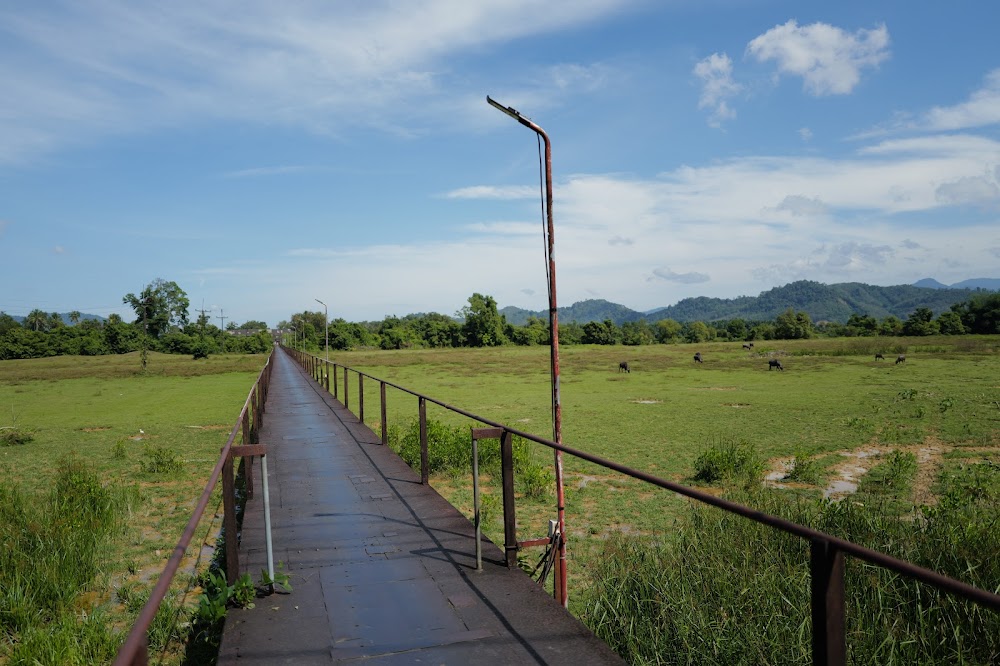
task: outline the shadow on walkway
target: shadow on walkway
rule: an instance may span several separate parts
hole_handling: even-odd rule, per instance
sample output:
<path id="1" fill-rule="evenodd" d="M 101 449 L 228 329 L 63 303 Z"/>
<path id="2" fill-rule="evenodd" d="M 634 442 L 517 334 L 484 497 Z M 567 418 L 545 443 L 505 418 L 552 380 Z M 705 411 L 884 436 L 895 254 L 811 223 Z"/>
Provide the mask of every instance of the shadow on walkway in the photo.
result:
<path id="1" fill-rule="evenodd" d="M 520 570 L 506 568 L 501 550 L 483 538 L 483 571 L 475 571 L 474 525 L 428 486 L 365 426 L 281 351 L 277 349 L 260 441 L 267 445 L 274 559 L 289 574 L 293 592 L 258 599 L 255 608 L 228 611 L 218 664 L 330 664 L 364 660 L 366 664 L 565 664 L 569 666 L 624 663 Z M 265 565 L 262 493 L 258 480 L 255 496 L 246 506 L 240 552 L 241 569 L 258 580 Z"/>

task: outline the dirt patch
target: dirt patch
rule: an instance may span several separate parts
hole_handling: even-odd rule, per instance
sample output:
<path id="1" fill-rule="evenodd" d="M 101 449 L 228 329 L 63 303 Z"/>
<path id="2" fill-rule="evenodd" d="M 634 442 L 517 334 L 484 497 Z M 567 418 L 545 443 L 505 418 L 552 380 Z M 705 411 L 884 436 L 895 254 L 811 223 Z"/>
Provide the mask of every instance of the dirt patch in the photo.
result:
<path id="1" fill-rule="evenodd" d="M 732 386 L 727 386 L 725 387 L 694 387 L 690 389 L 693 390 L 719 391 L 734 391 L 738 390 L 738 387 Z"/>
<path id="2" fill-rule="evenodd" d="M 834 452 L 845 459 L 830 468 L 830 478 L 823 492 L 823 497 L 835 500 L 842 499 L 856 492 L 860 479 L 876 465 L 881 457 L 896 451 L 911 453 L 915 456 L 918 470 L 913 482 L 913 500 L 916 505 L 933 505 L 938 500 L 931 491 L 942 465 L 944 455 L 957 447 L 945 444 L 934 438 L 927 438 L 923 444 L 907 446 L 892 446 L 871 444 L 855 450 Z M 765 475 L 765 485 L 779 488 L 806 487 L 801 484 L 791 484 L 783 481 L 794 464 L 794 457 L 784 457 L 771 460 Z"/>
<path id="3" fill-rule="evenodd" d="M 83 427 L 78 430 L 85 432 L 99 432 L 104 431 L 111 430 L 111 427 L 105 426 L 97 426 L 93 427 Z"/>
<path id="4" fill-rule="evenodd" d="M 639 399 L 631 401 L 635 404 L 658 404 L 663 402 L 660 400 L 650 399 Z"/>
<path id="5" fill-rule="evenodd" d="M 723 403 L 722 406 L 737 408 L 747 408 L 751 406 L 749 403 Z"/>

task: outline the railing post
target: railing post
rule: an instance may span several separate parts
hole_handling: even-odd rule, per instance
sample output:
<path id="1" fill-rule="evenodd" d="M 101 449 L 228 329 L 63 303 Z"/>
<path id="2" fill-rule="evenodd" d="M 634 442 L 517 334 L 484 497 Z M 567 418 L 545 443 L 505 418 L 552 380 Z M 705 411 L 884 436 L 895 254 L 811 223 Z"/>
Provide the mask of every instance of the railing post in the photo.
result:
<path id="1" fill-rule="evenodd" d="M 517 552 L 516 523 L 514 489 L 513 451 L 512 442 L 512 434 L 505 429 L 500 439 L 501 455 L 501 468 L 502 476 L 504 527 L 504 542 L 506 564 L 510 568 L 517 566 Z"/>
<path id="2" fill-rule="evenodd" d="M 364 425 L 364 385 L 363 381 L 364 377 L 361 373 L 358 373 L 358 413 L 359 421 Z"/>
<path id="3" fill-rule="evenodd" d="M 387 422 L 386 386 L 385 381 L 380 381 L 380 396 L 381 408 L 380 412 L 381 422 L 381 439 L 383 445 L 388 445 Z"/>
<path id="4" fill-rule="evenodd" d="M 235 482 L 233 472 L 233 459 L 230 454 L 224 462 L 222 470 L 224 515 L 223 520 L 225 531 L 225 554 L 227 583 L 231 585 L 239 578 L 239 566 L 237 525 L 235 501 Z"/>
<path id="5" fill-rule="evenodd" d="M 338 368 L 337 364 L 333 364 L 332 372 L 333 376 L 333 395 L 336 400 L 338 397 L 338 387 L 337 368 Z"/>
<path id="6" fill-rule="evenodd" d="M 348 368 L 344 367 L 343 377 L 344 391 L 344 397 L 343 404 L 345 408 L 349 410 L 349 406 L 348 404 L 349 400 L 348 377 Z"/>
<path id="7" fill-rule="evenodd" d="M 329 394 L 330 386 L 330 367 L 329 362 L 325 362 L 324 367 L 324 377 L 325 389 Z"/>
<path id="8" fill-rule="evenodd" d="M 420 447 L 421 471 L 421 482 L 424 486 L 429 484 L 429 461 L 427 431 L 426 408 L 426 402 L 425 398 L 421 396 L 418 400 Z"/>
<path id="9" fill-rule="evenodd" d="M 814 666 L 843 666 L 846 662 L 844 581 L 844 554 L 828 541 L 814 538 L 811 542 L 811 603 L 812 625 L 812 657 Z"/>
<path id="10" fill-rule="evenodd" d="M 246 482 L 246 490 L 248 499 L 253 497 L 253 491 L 254 487 L 253 480 L 253 457 L 244 458 L 244 471 Z M 250 422 L 249 411 L 244 411 L 241 422 L 242 428 L 242 444 L 247 445 L 251 444 L 250 437 Z"/>

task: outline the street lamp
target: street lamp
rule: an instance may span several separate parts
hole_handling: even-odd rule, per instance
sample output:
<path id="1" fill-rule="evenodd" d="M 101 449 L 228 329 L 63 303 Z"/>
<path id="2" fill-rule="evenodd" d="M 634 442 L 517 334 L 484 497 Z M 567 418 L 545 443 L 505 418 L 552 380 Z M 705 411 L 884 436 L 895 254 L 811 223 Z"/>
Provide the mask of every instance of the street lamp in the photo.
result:
<path id="1" fill-rule="evenodd" d="M 328 334 L 328 311 L 327 304 L 322 301 L 318 299 L 313 299 L 324 306 L 325 330 L 325 338 L 326 358 L 326 362 L 329 363 L 329 348 L 328 343 L 329 339 Z"/>
<path id="2" fill-rule="evenodd" d="M 545 148 L 545 204 L 547 219 L 547 266 L 550 326 L 550 363 L 552 398 L 553 441 L 561 445 L 561 414 L 558 339 L 558 321 L 556 287 L 556 272 L 554 256 L 554 230 L 552 208 L 552 183 L 551 144 L 548 136 L 541 127 L 525 117 L 512 107 L 504 106 L 488 96 L 486 102 L 535 132 L 543 140 Z M 554 596 L 564 607 L 568 607 L 568 599 L 566 559 L 565 502 L 563 480 L 562 452 L 558 448 L 555 452 L 555 468 L 557 500 L 557 515 L 559 534 L 558 565 L 558 575 L 554 580 Z"/>

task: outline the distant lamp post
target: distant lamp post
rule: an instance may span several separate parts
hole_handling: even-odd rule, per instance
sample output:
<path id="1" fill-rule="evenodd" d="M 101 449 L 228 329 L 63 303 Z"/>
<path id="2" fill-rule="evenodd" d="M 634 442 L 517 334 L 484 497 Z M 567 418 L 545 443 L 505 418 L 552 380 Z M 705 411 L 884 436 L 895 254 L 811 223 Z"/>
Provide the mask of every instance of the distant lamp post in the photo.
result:
<path id="1" fill-rule="evenodd" d="M 325 340 L 326 358 L 326 362 L 329 363 L 329 347 L 328 324 L 328 309 L 327 304 L 322 301 L 318 299 L 313 299 L 324 306 L 325 332 Z"/>
<path id="2" fill-rule="evenodd" d="M 556 444 L 561 444 L 561 415 L 558 338 L 558 321 L 556 287 L 556 272 L 554 256 L 554 231 L 552 207 L 553 198 L 552 188 L 551 144 L 548 136 L 542 128 L 511 107 L 504 106 L 488 96 L 486 102 L 535 132 L 543 140 L 545 148 L 545 204 L 547 220 L 547 267 L 550 327 L 550 363 L 552 398 L 553 440 Z M 557 500 L 557 514 L 559 534 L 558 567 L 558 574 L 554 579 L 554 596 L 564 607 L 568 607 L 568 597 L 566 563 L 565 499 L 564 495 L 562 452 L 557 449 L 555 453 L 555 468 Z"/>

